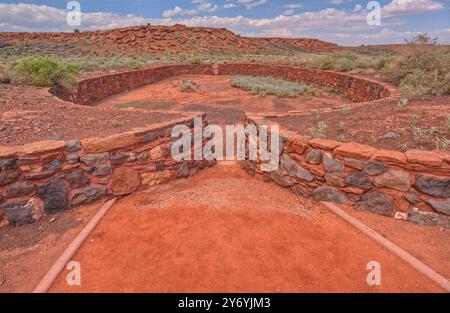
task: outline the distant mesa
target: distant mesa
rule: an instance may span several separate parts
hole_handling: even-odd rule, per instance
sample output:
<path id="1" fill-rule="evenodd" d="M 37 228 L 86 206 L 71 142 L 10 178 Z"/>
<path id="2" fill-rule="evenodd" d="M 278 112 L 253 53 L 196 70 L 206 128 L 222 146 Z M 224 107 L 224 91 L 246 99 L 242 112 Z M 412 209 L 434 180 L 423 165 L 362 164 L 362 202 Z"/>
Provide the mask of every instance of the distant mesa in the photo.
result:
<path id="1" fill-rule="evenodd" d="M 341 48 L 336 44 L 308 38 L 283 38 L 243 37 L 223 28 L 189 27 L 181 24 L 176 24 L 172 26 L 138 26 L 108 30 L 77 32 L 68 32 L 52 33 L 48 32 L 34 33 L 16 33 L 8 32 L 0 33 L 0 41 L 11 45 L 22 44 L 65 44 L 77 47 L 83 51 L 96 53 L 133 55 L 138 54 L 144 55 L 175 54 L 185 54 L 188 50 L 190 54 L 221 53 L 227 54 L 240 53 L 247 53 L 280 54 L 290 50 L 294 51 L 325 52 L 340 50 Z"/>

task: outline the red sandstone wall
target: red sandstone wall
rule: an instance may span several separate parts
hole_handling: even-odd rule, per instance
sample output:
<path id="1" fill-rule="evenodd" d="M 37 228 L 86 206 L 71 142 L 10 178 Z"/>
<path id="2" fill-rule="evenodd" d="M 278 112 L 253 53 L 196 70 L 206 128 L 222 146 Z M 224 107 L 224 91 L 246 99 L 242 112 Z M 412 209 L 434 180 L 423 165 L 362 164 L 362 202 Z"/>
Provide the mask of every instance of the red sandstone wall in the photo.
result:
<path id="1" fill-rule="evenodd" d="M 331 87 L 340 92 L 343 92 L 346 97 L 356 102 L 371 101 L 390 96 L 390 91 L 384 85 L 377 82 L 342 73 L 315 69 L 286 66 L 268 65 L 264 65 L 252 63 L 231 63 L 229 64 L 223 64 L 219 65 L 219 75 L 238 75 L 261 76 L 270 76 L 286 80 L 297 81 L 301 81 L 307 84 L 316 84 L 322 86 Z"/>
<path id="2" fill-rule="evenodd" d="M 351 142 L 345 143 L 322 139 L 309 139 L 290 132 L 284 139 L 283 148 L 280 152 L 279 170 L 270 173 L 261 171 L 261 162 L 243 162 L 241 166 L 251 174 L 259 174 L 267 181 L 272 181 L 304 197 L 311 197 L 318 201 L 325 201 L 351 205 L 356 209 L 398 218 L 421 224 L 450 228 L 450 154 L 445 152 L 437 152 L 413 150 L 404 152 L 391 151 Z M 247 118 L 247 123 L 268 125 L 273 123 L 258 117 Z"/>
<path id="3" fill-rule="evenodd" d="M 45 141 L 14 147 L 0 147 L 0 226 L 11 224 L 16 225 L 32 223 L 43 215 L 73 207 L 94 202 L 106 197 L 125 195 L 141 189 L 164 183 L 170 180 L 194 175 L 200 169 L 214 163 L 205 161 L 177 161 L 172 158 L 170 153 L 172 145 L 171 130 L 174 125 L 186 125 L 193 128 L 193 118 L 182 119 L 145 128 L 118 134 L 104 138 L 91 138 L 68 141 Z"/>
<path id="4" fill-rule="evenodd" d="M 146 85 L 154 83 L 173 76 L 192 74 L 205 74 L 214 75 L 212 65 L 168 65 L 166 66 L 160 66 L 147 69 L 119 73 L 92 78 L 80 81 L 78 83 L 75 91 L 68 90 L 61 87 L 53 88 L 51 92 L 64 100 L 84 105 L 89 105 L 104 98 L 137 88 Z"/>
<path id="5" fill-rule="evenodd" d="M 189 74 L 230 75 L 271 76 L 293 81 L 302 81 L 308 84 L 316 84 L 333 88 L 355 102 L 371 101 L 390 96 L 391 91 L 387 87 L 380 83 L 342 73 L 305 68 L 249 63 L 230 63 L 217 66 L 207 65 L 174 65 L 160 66 L 148 69 L 119 73 L 87 79 L 79 82 L 74 92 L 60 87 L 50 90 L 53 94 L 65 100 L 84 105 L 89 105 L 104 98 L 165 79 L 173 76 Z"/>

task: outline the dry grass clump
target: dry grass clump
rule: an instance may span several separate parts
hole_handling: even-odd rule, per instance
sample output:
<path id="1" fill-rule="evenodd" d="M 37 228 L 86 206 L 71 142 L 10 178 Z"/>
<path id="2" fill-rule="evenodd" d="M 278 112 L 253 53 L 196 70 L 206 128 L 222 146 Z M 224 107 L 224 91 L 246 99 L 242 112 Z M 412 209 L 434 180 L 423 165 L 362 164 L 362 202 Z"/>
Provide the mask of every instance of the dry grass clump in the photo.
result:
<path id="1" fill-rule="evenodd" d="M 181 84 L 181 91 L 184 92 L 196 92 L 199 88 L 198 84 L 190 80 L 183 80 Z"/>
<path id="2" fill-rule="evenodd" d="M 10 64 L 6 64 L 4 65 L 0 65 L 0 83 L 7 84 L 12 82 L 13 80 L 13 74 L 12 67 Z"/>
<path id="3" fill-rule="evenodd" d="M 235 76 L 232 81 L 232 86 L 237 87 L 262 96 L 271 95 L 275 95 L 281 97 L 294 97 L 299 96 L 312 91 L 309 86 L 303 83 L 295 82 L 288 81 L 271 77 L 263 77 L 241 76 Z"/>

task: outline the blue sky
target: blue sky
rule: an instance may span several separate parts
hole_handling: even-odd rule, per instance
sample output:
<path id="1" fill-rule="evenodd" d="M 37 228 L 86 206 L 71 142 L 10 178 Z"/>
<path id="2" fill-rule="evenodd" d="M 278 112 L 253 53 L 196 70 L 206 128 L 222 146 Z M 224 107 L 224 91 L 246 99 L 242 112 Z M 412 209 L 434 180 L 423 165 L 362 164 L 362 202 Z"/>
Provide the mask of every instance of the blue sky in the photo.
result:
<path id="1" fill-rule="evenodd" d="M 365 18 L 370 11 L 365 8 L 369 1 L 355 0 L 318 0 L 314 1 L 264 0 L 92 0 L 79 0 L 82 12 L 82 23 L 78 28 L 85 30 L 103 29 L 150 23 L 165 25 L 181 23 L 193 26 L 225 27 L 244 36 L 313 37 L 346 45 L 391 43 L 402 42 L 404 38 L 409 38 L 420 32 L 426 32 L 439 38 L 441 43 L 450 43 L 450 0 L 380 0 L 381 12 L 381 25 L 368 25 Z M 67 11 L 66 6 L 69 1 L 55 0 L 0 0 L 0 31 L 72 31 L 73 27 L 66 24 Z"/>

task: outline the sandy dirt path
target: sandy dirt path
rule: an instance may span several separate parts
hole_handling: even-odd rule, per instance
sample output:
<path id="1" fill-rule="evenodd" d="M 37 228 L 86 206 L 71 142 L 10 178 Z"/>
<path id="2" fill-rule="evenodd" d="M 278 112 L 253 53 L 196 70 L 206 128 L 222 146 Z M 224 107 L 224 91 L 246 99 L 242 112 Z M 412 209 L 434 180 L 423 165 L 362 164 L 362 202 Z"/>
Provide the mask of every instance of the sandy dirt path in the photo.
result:
<path id="1" fill-rule="evenodd" d="M 181 180 L 121 199 L 103 219 L 73 259 L 81 263 L 81 286 L 68 286 L 65 280 L 67 272 L 61 273 L 50 292 L 422 292 L 441 292 L 441 288 L 403 261 L 386 250 L 316 203 L 296 196 L 289 191 L 249 176 L 235 165 L 209 168 L 188 180 Z M 366 266 L 369 261 L 377 261 L 381 264 L 382 276 L 382 286 L 368 286 L 366 279 L 368 272 Z M 418 234 L 426 237 L 428 228 L 422 227 Z"/>

